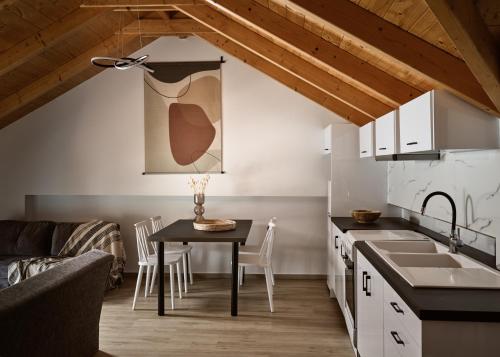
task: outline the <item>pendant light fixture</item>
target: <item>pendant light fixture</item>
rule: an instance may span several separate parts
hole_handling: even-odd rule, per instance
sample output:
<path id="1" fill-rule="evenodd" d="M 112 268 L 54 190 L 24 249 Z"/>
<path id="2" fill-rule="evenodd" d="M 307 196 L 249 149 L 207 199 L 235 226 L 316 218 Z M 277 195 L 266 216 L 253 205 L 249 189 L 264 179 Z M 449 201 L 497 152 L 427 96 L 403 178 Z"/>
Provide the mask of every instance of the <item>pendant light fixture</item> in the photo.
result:
<path id="1" fill-rule="evenodd" d="M 122 12 L 120 15 L 120 25 L 119 40 L 121 44 L 121 53 L 122 57 L 120 58 L 104 56 L 97 56 L 91 58 L 91 63 L 97 67 L 110 68 L 114 68 L 120 70 L 127 70 L 136 67 L 152 73 L 155 71 L 147 65 L 146 62 L 150 55 L 144 55 L 137 58 L 127 57 L 123 57 L 123 41 L 122 18 Z M 137 11 L 137 17 L 139 29 L 139 34 L 140 48 L 142 49 L 143 45 L 142 41 L 141 24 L 141 20 L 139 15 L 139 11 Z"/>

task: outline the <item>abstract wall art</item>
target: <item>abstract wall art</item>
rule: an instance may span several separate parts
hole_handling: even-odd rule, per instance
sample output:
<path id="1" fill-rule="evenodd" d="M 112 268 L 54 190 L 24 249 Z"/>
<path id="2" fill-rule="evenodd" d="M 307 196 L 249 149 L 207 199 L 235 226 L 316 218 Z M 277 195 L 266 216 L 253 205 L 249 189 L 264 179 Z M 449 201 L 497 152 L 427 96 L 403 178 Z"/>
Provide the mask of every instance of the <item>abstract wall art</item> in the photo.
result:
<path id="1" fill-rule="evenodd" d="M 221 61 L 203 62 L 149 62 L 148 66 L 154 69 L 154 73 L 144 72 L 145 146 L 145 173 L 221 173 L 223 169 L 222 164 L 222 120 L 221 97 Z"/>

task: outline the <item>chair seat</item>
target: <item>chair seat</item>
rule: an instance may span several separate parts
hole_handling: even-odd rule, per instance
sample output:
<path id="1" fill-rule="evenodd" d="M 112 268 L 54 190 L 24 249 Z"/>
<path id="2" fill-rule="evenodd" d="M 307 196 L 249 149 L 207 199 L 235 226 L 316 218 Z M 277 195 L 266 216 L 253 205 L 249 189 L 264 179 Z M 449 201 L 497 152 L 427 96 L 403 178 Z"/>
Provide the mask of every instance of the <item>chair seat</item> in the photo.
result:
<path id="1" fill-rule="evenodd" d="M 245 255 L 240 255 L 238 259 L 238 264 L 241 266 L 255 266 L 266 267 L 269 265 L 265 263 L 267 262 L 262 261 L 261 257 L 259 255 L 249 254 L 243 254 Z"/>
<path id="2" fill-rule="evenodd" d="M 182 257 L 182 254 L 164 254 L 164 265 L 167 265 L 174 264 L 181 261 Z M 155 254 L 153 255 L 149 255 L 147 261 L 139 261 L 139 265 L 156 265 L 157 263 L 157 255 Z"/>
<path id="3" fill-rule="evenodd" d="M 256 254 L 258 255 L 260 253 L 261 247 L 257 246 L 240 246 L 239 251 L 240 254 Z"/>
<path id="4" fill-rule="evenodd" d="M 167 245 L 166 247 L 165 245 L 164 253 L 167 254 L 184 254 L 189 252 L 192 250 L 192 246 L 188 245 L 173 245 L 171 246 Z"/>

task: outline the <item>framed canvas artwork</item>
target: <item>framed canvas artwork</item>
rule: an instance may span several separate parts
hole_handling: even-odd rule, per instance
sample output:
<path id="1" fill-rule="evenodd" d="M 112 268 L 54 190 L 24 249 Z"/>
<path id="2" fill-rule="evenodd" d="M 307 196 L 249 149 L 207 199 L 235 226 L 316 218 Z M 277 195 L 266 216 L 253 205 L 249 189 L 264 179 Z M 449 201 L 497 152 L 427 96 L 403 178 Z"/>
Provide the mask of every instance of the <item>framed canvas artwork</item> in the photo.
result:
<path id="1" fill-rule="evenodd" d="M 149 62 L 148 66 L 154 69 L 154 73 L 144 72 L 145 167 L 145 173 L 219 173 L 223 172 L 222 147 L 221 71 L 221 61 L 208 61 L 204 62 Z"/>

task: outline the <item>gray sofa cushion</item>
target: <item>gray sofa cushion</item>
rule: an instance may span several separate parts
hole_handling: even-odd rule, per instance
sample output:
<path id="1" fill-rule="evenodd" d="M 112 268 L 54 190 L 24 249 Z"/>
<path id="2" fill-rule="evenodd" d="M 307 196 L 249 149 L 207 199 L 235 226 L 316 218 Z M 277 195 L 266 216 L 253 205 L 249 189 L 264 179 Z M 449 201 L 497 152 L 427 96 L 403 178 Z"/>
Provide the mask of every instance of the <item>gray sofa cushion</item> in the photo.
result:
<path id="1" fill-rule="evenodd" d="M 17 255 L 17 244 L 18 238 L 21 233 L 27 224 L 27 222 L 6 220 L 4 221 L 0 221 L 0 255 Z"/>
<path id="2" fill-rule="evenodd" d="M 52 241 L 52 237 L 56 224 L 53 222 L 28 222 L 21 233 L 18 238 L 16 254 L 19 255 L 42 256 L 50 255 Z"/>
<path id="3" fill-rule="evenodd" d="M 113 259 L 112 255 L 95 250 L 69 260 L 63 264 L 13 286 L 0 291 L 0 356 L 5 357 L 43 356 L 91 357 L 97 352 L 99 344 L 99 322 L 106 282 Z"/>
<path id="4" fill-rule="evenodd" d="M 11 263 L 22 259 L 29 258 L 29 256 L 0 256 L 0 289 L 5 288 L 9 286 L 7 278 L 8 274 L 8 265 Z"/>
<path id="5" fill-rule="evenodd" d="M 71 235 L 81 223 L 57 223 L 54 230 L 52 237 L 51 251 L 51 255 L 57 256 Z"/>

